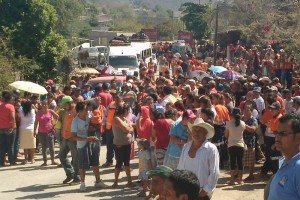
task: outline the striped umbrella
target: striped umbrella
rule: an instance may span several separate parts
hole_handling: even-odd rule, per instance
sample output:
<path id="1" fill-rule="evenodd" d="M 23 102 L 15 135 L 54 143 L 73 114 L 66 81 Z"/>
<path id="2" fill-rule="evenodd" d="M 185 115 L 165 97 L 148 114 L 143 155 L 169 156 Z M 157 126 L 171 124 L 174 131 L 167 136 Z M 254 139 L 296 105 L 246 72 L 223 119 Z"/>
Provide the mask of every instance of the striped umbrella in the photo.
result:
<path id="1" fill-rule="evenodd" d="M 239 77 L 244 77 L 239 73 L 235 71 L 229 70 L 228 71 L 224 71 L 220 73 L 219 74 L 218 76 L 227 80 L 235 80 L 241 78 Z"/>

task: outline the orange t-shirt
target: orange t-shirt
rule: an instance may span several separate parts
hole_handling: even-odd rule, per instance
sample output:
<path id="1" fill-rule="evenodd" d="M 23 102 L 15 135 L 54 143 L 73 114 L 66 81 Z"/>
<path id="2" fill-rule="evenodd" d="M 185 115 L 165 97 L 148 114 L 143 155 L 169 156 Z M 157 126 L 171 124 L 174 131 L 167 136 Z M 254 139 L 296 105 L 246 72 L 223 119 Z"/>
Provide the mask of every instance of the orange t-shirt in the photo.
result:
<path id="1" fill-rule="evenodd" d="M 278 129 L 279 120 L 282 116 L 282 114 L 279 114 L 278 116 L 274 118 L 274 117 L 267 123 L 267 127 L 270 128 L 273 133 Z"/>
<path id="2" fill-rule="evenodd" d="M 214 106 L 216 111 L 217 115 L 215 119 L 215 122 L 218 123 L 223 123 L 230 120 L 229 112 L 227 108 L 224 106 L 219 104 Z"/>
<path id="3" fill-rule="evenodd" d="M 71 132 L 71 128 L 73 119 L 75 118 L 77 114 L 75 110 L 76 109 L 73 109 L 67 112 L 63 121 L 62 138 L 66 139 L 70 139 L 74 136 L 73 135 Z"/>
<path id="4" fill-rule="evenodd" d="M 91 118 L 91 123 L 94 124 L 102 124 L 102 120 L 104 115 L 104 106 L 100 105 L 98 109 L 92 111 L 93 116 Z"/>
<path id="5" fill-rule="evenodd" d="M 272 118 L 271 110 L 267 108 L 266 110 L 265 108 L 265 111 L 263 115 L 262 115 L 260 120 L 262 124 L 265 124 L 271 120 Z"/>

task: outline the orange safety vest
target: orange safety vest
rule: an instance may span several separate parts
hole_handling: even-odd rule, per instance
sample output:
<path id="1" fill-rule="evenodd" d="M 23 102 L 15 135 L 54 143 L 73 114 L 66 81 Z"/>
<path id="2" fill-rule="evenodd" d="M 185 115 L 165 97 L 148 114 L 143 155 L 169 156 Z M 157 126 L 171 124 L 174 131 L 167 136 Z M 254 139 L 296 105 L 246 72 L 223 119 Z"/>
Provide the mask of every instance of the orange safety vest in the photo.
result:
<path id="1" fill-rule="evenodd" d="M 108 107 L 109 110 L 108 113 L 106 117 L 106 129 L 109 130 L 112 128 L 112 123 L 116 110 L 116 105 L 114 101 L 109 105 L 109 109 Z"/>

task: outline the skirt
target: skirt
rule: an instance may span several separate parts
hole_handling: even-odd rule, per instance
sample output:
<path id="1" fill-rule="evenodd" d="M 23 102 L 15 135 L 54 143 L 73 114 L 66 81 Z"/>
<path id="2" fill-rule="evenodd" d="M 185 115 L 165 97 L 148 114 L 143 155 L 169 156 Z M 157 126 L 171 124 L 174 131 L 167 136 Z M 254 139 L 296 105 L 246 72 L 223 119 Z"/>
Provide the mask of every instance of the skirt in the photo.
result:
<path id="1" fill-rule="evenodd" d="M 247 167 L 253 167 L 255 163 L 255 150 L 254 148 L 250 148 L 244 151 L 244 166 Z"/>
<path id="2" fill-rule="evenodd" d="M 36 147 L 36 138 L 34 137 L 34 133 L 32 129 L 20 129 L 19 131 L 19 135 L 20 149 L 35 149 Z"/>

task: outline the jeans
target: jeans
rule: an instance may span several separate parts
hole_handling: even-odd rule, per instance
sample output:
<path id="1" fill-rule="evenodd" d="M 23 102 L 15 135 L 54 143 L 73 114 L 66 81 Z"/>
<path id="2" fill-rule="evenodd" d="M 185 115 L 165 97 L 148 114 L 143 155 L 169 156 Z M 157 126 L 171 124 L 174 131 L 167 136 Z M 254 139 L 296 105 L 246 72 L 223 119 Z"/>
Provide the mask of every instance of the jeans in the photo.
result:
<path id="1" fill-rule="evenodd" d="M 19 144 L 20 146 L 19 141 L 19 130 L 17 127 L 16 131 L 14 143 L 14 157 L 16 161 L 19 151 Z"/>
<path id="2" fill-rule="evenodd" d="M 6 152 L 8 153 L 8 157 L 10 164 L 14 164 L 15 162 L 14 147 L 14 143 L 16 131 L 16 129 L 14 129 L 10 134 L 9 129 L 0 129 L 0 165 L 4 165 L 5 160 L 5 156 Z"/>
<path id="3" fill-rule="evenodd" d="M 291 69 L 286 69 L 286 83 L 287 89 L 290 89 L 292 87 L 293 81 L 292 77 L 293 75 L 292 76 L 293 70 Z"/>
<path id="4" fill-rule="evenodd" d="M 95 131 L 97 132 L 94 132 L 93 136 L 95 136 L 99 139 L 98 141 L 89 143 L 89 150 L 90 162 L 90 166 L 99 166 L 100 150 L 100 141 L 101 133 L 99 131 Z"/>
<path id="5" fill-rule="evenodd" d="M 77 148 L 76 141 L 71 141 L 63 138 L 60 147 L 60 151 L 59 155 L 60 161 L 64 169 L 67 176 L 73 176 L 75 180 L 76 179 L 80 179 L 79 176 L 79 169 L 77 152 Z M 71 152 L 72 160 L 72 164 L 69 160 L 67 156 L 69 152 L 70 150 Z"/>
<path id="6" fill-rule="evenodd" d="M 43 161 L 46 162 L 47 162 L 47 147 L 48 147 L 50 152 L 51 160 L 54 161 L 54 135 L 51 133 L 39 133 L 38 135 L 42 148 Z"/>
<path id="7" fill-rule="evenodd" d="M 107 163 L 111 163 L 113 162 L 114 152 L 113 138 L 113 134 L 112 130 L 105 130 L 106 140 L 107 150 L 106 161 Z"/>

